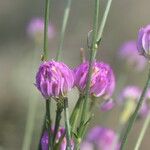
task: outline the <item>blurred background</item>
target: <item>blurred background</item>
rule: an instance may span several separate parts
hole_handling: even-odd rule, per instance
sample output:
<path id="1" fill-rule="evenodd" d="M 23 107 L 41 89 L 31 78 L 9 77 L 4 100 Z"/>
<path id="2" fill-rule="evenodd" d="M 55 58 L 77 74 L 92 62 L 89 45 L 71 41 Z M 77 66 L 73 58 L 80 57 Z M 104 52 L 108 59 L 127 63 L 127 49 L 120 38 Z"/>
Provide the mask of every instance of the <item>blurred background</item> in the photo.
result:
<path id="1" fill-rule="evenodd" d="M 42 51 L 42 43 L 35 46 L 34 41 L 27 34 L 27 27 L 32 18 L 37 17 L 43 17 L 44 5 L 43 1 L 38 0 L 7 0 L 3 1 L 1 0 L 0 3 L 0 67 L 0 75 L 0 150 L 20 150 L 22 146 L 28 109 L 29 111 L 29 104 L 35 105 L 36 108 L 34 129 L 32 139 L 31 149 L 33 150 L 37 148 L 40 133 L 45 111 L 44 100 L 34 86 L 35 74 L 39 64 Z M 124 60 L 121 60 L 118 56 L 118 50 L 125 41 L 136 39 L 139 28 L 150 23 L 150 4 L 149 0 L 123 0 L 125 1 L 113 0 L 110 12 L 104 33 L 103 39 L 97 55 L 97 59 L 102 60 L 110 64 L 112 67 L 116 76 L 117 87 L 114 96 L 114 98 L 124 85 L 132 84 L 143 87 L 145 83 L 147 74 L 147 66 L 143 72 L 136 72 L 134 67 L 126 66 Z M 63 48 L 62 60 L 73 68 L 80 63 L 80 48 L 83 47 L 87 52 L 87 33 L 92 29 L 93 1 L 91 0 L 73 0 L 72 6 Z M 58 48 L 59 38 L 62 21 L 62 15 L 64 11 L 65 4 L 65 0 L 57 0 L 52 1 L 50 13 L 50 21 L 54 28 L 55 32 L 54 37 L 49 40 L 49 59 L 54 59 L 56 55 L 56 51 Z M 117 131 L 117 127 L 120 108 L 116 107 L 111 111 L 103 113 L 96 109 L 95 117 L 92 121 L 90 127 L 96 125 L 100 125 L 112 128 Z M 129 137 L 128 143 L 126 149 L 132 150 L 139 134 L 142 124 L 144 120 L 138 120 L 135 125 Z M 142 143 L 141 150 L 149 150 L 150 128 L 146 134 Z M 70 105 L 74 104 L 77 97 L 77 91 L 75 90 L 69 94 L 70 98 Z M 100 11 L 101 15 L 104 9 L 105 4 L 105 0 L 101 0 Z M 121 84 L 117 82 L 122 74 L 124 75 L 123 79 L 125 78 L 124 82 Z M 108 118 L 102 121 L 102 115 L 106 115 Z"/>

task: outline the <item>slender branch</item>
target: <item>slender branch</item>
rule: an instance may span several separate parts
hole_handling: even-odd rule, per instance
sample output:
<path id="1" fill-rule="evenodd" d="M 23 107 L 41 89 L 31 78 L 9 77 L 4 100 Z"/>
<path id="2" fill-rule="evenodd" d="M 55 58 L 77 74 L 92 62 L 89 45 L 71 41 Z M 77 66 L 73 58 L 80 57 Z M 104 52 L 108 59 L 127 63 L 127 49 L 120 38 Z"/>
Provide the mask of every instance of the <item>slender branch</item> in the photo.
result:
<path id="1" fill-rule="evenodd" d="M 50 0 L 45 0 L 45 7 L 44 22 L 44 36 L 43 51 L 43 60 L 47 60 L 48 56 L 47 52 L 48 48 L 48 31 L 49 17 L 49 12 Z"/>
<path id="2" fill-rule="evenodd" d="M 97 39 L 97 43 L 99 43 L 101 40 L 103 33 L 104 29 L 107 19 L 110 9 L 110 8 L 112 1 L 113 0 L 108 0 L 107 3 L 103 17 L 101 23 L 98 33 Z"/>
<path id="3" fill-rule="evenodd" d="M 95 0 L 95 7 L 94 20 L 93 35 L 92 48 L 91 46 L 90 59 L 89 66 L 88 77 L 86 87 L 85 96 L 84 103 L 83 101 L 84 108 L 82 109 L 81 118 L 80 126 L 84 126 L 82 125 L 88 120 L 87 115 L 88 117 L 90 116 L 86 114 L 88 114 L 89 101 L 90 87 L 92 72 L 92 65 L 95 58 L 95 53 L 96 55 L 95 51 L 97 50 L 96 39 L 97 35 L 98 23 L 99 5 L 99 0 Z M 82 131 L 81 132 L 82 134 Z"/>
<path id="4" fill-rule="evenodd" d="M 61 118 L 61 114 L 63 110 L 63 106 L 62 108 L 61 103 L 57 102 L 57 108 L 56 112 L 55 125 L 53 137 L 53 144 L 54 146 L 56 137 L 59 127 Z"/>
<path id="5" fill-rule="evenodd" d="M 129 133 L 137 117 L 138 112 L 141 107 L 142 104 L 144 100 L 144 98 L 146 94 L 148 88 L 150 84 L 150 70 L 149 68 L 149 72 L 147 81 L 142 93 L 138 103 L 134 112 L 132 116 L 130 117 L 128 125 L 123 136 L 123 138 L 121 144 L 121 150 L 123 150 L 127 139 Z"/>
<path id="6" fill-rule="evenodd" d="M 50 0 L 45 0 L 45 7 L 44 22 L 44 35 L 43 50 L 43 56 L 42 61 L 46 61 L 48 58 L 48 52 L 47 54 L 48 48 L 48 27 L 49 21 L 50 5 Z M 50 105 L 51 101 L 50 100 L 46 100 L 46 113 L 45 120 L 46 118 L 45 123 L 45 127 L 48 132 L 49 144 L 51 148 L 52 144 L 51 146 L 52 142 L 51 144 L 52 141 L 52 136 L 50 136 L 51 134 L 51 118 L 50 109 L 51 103 Z"/>
<path id="7" fill-rule="evenodd" d="M 146 119 L 143 125 L 142 129 L 138 138 L 138 140 L 134 149 L 135 150 L 139 150 L 139 148 L 141 144 L 147 129 L 149 127 L 150 123 L 150 111 L 147 115 Z"/>
<path id="8" fill-rule="evenodd" d="M 60 55 L 63 47 L 64 38 L 67 24 L 70 12 L 70 9 L 72 0 L 67 0 L 66 8 L 65 9 L 64 13 L 62 26 L 61 30 L 60 41 L 59 47 L 57 53 L 56 60 L 59 60 L 60 59 Z"/>
<path id="9" fill-rule="evenodd" d="M 70 129 L 69 116 L 68 103 L 68 99 L 66 98 L 64 98 L 64 110 L 65 124 L 66 131 L 67 145 L 67 150 L 71 150 L 71 138 Z"/>

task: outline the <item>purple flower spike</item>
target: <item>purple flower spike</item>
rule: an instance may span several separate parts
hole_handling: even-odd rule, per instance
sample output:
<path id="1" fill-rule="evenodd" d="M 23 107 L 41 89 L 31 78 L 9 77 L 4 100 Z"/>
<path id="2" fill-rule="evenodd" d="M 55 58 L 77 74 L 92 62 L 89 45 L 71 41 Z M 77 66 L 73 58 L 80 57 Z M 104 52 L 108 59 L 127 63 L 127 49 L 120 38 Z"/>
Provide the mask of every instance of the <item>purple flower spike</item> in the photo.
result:
<path id="1" fill-rule="evenodd" d="M 114 145 L 114 140 L 115 142 L 116 136 L 116 135 L 114 131 L 110 129 L 97 126 L 97 127 L 94 128 L 90 130 L 85 141 L 81 145 L 81 150 L 95 150 L 93 149 L 102 150 L 111 150 L 113 147 L 113 145 L 115 149 L 115 150 L 119 150 L 119 143 L 116 143 L 116 145 Z"/>
<path id="2" fill-rule="evenodd" d="M 102 112 L 103 110 L 103 112 L 110 111 L 115 105 L 115 103 L 113 99 L 109 99 L 107 100 L 106 100 L 102 103 L 100 108 Z"/>
<path id="3" fill-rule="evenodd" d="M 93 96 L 98 97 L 103 96 L 104 98 L 108 98 L 112 96 L 115 86 L 115 78 L 112 70 L 109 65 L 102 62 L 96 62 L 96 61 L 93 63 L 92 74 L 90 86 L 90 94 Z M 88 74 L 89 64 L 90 63 L 87 62 L 83 63 L 76 68 L 74 69 L 75 77 L 75 87 L 76 85 L 80 92 L 84 92 L 85 90 L 87 79 Z"/>
<path id="4" fill-rule="evenodd" d="M 39 38 L 41 39 L 43 38 L 44 28 L 44 20 L 41 18 L 33 18 L 29 23 L 28 27 L 27 28 L 27 34 L 28 34 L 30 38 L 35 39 Z M 53 38 L 55 33 L 54 31 L 54 27 L 50 24 L 49 23 L 48 30 L 48 37 L 49 39 Z"/>
<path id="5" fill-rule="evenodd" d="M 140 54 L 149 59 L 150 59 L 150 25 L 147 25 L 147 26 L 140 29 L 138 35 L 137 46 L 139 53 Z"/>
<path id="6" fill-rule="evenodd" d="M 127 41 L 129 42 L 125 42 L 121 47 L 119 51 L 119 57 L 124 60 L 125 60 L 125 61 L 128 65 L 133 67 L 134 68 L 138 71 L 142 71 L 145 67 L 146 66 L 146 62 L 145 58 L 138 54 L 137 45 L 136 46 L 136 41 Z"/>
<path id="7" fill-rule="evenodd" d="M 74 78 L 72 70 L 69 69 L 64 63 L 60 62 L 53 61 L 49 61 L 47 62 L 43 62 L 40 66 L 38 71 L 36 75 L 36 86 L 43 96 L 47 99 L 51 97 L 57 98 L 59 97 L 66 96 L 67 92 L 71 90 L 74 84 Z"/>

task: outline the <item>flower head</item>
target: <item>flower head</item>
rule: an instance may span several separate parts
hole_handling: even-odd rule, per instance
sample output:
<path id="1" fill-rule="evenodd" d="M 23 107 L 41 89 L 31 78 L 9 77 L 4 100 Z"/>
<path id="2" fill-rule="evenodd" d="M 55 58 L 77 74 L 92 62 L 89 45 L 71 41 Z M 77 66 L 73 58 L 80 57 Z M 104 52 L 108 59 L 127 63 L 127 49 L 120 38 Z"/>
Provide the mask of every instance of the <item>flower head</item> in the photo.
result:
<path id="1" fill-rule="evenodd" d="M 38 71 L 36 75 L 36 86 L 38 89 L 47 100 L 50 96 L 51 97 L 57 98 L 61 96 L 65 96 L 66 95 L 68 91 L 70 91 L 74 84 L 74 78 L 72 70 L 70 70 L 68 66 L 61 62 L 51 61 L 47 61 L 49 62 L 43 62 L 40 66 Z"/>
<path id="2" fill-rule="evenodd" d="M 138 35 L 137 46 L 139 53 L 140 54 L 149 59 L 150 59 L 150 25 L 147 25 L 147 26 L 140 29 Z"/>
<path id="3" fill-rule="evenodd" d="M 124 62 L 128 63 L 126 64 L 133 67 L 138 71 L 139 71 L 143 70 L 146 65 L 146 61 L 145 58 L 138 54 L 137 48 L 136 41 L 127 41 L 129 42 L 125 42 L 121 47 L 119 51 L 119 57 L 124 60 L 126 61 Z"/>
<path id="4" fill-rule="evenodd" d="M 130 116 L 134 111 L 138 102 L 142 92 L 140 88 L 136 86 L 128 86 L 124 88 L 121 93 L 119 97 L 119 103 L 122 104 L 123 104 L 124 108 L 123 115 L 122 113 L 122 117 L 121 121 L 122 119 L 124 123 L 125 122 L 128 120 Z M 148 111 L 148 110 L 147 97 L 146 97 L 143 104 L 142 105 L 139 111 L 138 115 L 139 117 L 143 117 L 147 115 Z"/>
<path id="5" fill-rule="evenodd" d="M 41 40 L 43 39 L 44 27 L 44 20 L 41 18 L 33 18 L 29 23 L 27 29 L 27 33 L 31 39 L 37 40 Z M 49 39 L 53 38 L 55 33 L 54 31 L 54 27 L 50 24 L 48 26 L 48 37 Z"/>
<path id="6" fill-rule="evenodd" d="M 116 138 L 116 135 L 114 131 L 110 129 L 102 127 L 97 126 L 97 127 L 92 128 L 89 132 L 87 136 L 85 141 L 81 146 L 81 150 L 85 150 L 89 149 L 90 150 L 94 150 L 94 148 L 100 150 L 108 150 L 112 149 L 114 142 Z M 117 144 L 113 146 L 115 146 L 115 150 L 119 150 L 119 143 L 115 143 Z"/>
<path id="7" fill-rule="evenodd" d="M 109 65 L 102 62 L 97 62 L 95 61 L 92 66 L 92 73 L 90 87 L 90 94 L 93 96 L 98 97 L 102 96 L 106 98 L 110 97 L 112 94 L 114 90 L 115 86 L 115 78 L 112 70 Z M 88 79 L 89 62 L 84 62 L 76 68 L 74 69 L 75 77 L 75 84 L 79 90 L 79 91 L 84 92 L 86 87 L 87 77 Z"/>

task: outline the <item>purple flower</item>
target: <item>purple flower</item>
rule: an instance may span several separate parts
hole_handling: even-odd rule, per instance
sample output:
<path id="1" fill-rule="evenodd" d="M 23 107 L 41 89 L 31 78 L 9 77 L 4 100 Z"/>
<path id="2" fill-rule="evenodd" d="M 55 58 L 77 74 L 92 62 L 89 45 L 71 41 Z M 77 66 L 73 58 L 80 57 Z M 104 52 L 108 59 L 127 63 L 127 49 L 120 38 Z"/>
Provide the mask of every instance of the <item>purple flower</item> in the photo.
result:
<path id="1" fill-rule="evenodd" d="M 48 144 L 49 146 L 49 141 L 48 132 L 45 131 L 43 134 L 42 138 L 41 139 L 41 149 L 44 150 L 48 150 L 49 149 Z"/>
<path id="2" fill-rule="evenodd" d="M 114 131 L 110 129 L 102 127 L 97 126 L 97 127 L 92 128 L 89 132 L 87 136 L 85 141 L 81 144 L 81 150 L 95 150 L 93 149 L 102 150 L 108 150 L 112 149 L 113 146 L 115 146 L 115 150 L 119 150 L 119 143 L 116 143 L 116 145 L 114 145 L 115 140 L 117 137 Z"/>
<path id="3" fill-rule="evenodd" d="M 143 70 L 146 65 L 146 61 L 145 58 L 138 54 L 137 48 L 136 41 L 127 41 L 129 42 L 125 42 L 121 47 L 119 51 L 119 57 L 124 60 L 126 60 L 124 61 L 128 64 L 127 65 L 131 66 L 137 70 L 138 71 L 139 71 Z"/>
<path id="4" fill-rule="evenodd" d="M 102 62 L 95 61 L 93 64 L 92 70 L 92 74 L 90 86 L 90 94 L 93 96 L 98 97 L 102 96 L 107 99 L 107 98 L 111 97 L 115 87 L 115 78 L 112 70 L 110 66 L 109 65 Z M 76 68 L 74 69 L 75 77 L 75 87 L 76 85 L 80 92 L 84 92 L 86 87 L 88 72 L 89 67 L 89 63 L 88 62 L 84 62 Z"/>
<path id="5" fill-rule="evenodd" d="M 51 97 L 52 97 L 56 98 L 61 97 L 66 95 L 68 91 L 70 91 L 74 84 L 74 78 L 72 70 L 69 69 L 68 66 L 61 62 L 51 61 L 47 61 L 49 62 L 43 62 L 40 66 L 38 71 L 36 75 L 36 86 L 43 96 L 47 99 Z"/>
<path id="6" fill-rule="evenodd" d="M 43 37 L 44 29 L 44 20 L 41 18 L 33 18 L 29 23 L 27 29 L 27 34 L 28 34 L 30 38 L 35 39 L 40 39 L 40 41 Z M 49 39 L 53 38 L 55 33 L 54 31 L 54 27 L 50 24 L 49 23 L 48 30 L 48 37 Z"/>
<path id="7" fill-rule="evenodd" d="M 136 86 L 128 86 L 124 88 L 121 93 L 119 97 L 119 101 L 117 101 L 121 104 L 124 104 L 125 106 L 129 107 L 131 106 L 131 102 L 133 107 L 131 112 L 133 113 L 138 102 L 140 98 L 142 92 L 140 88 Z M 145 99 L 139 111 L 139 112 L 138 116 L 141 117 L 145 117 L 147 115 L 149 108 L 147 102 L 147 97 L 145 97 Z M 126 104 L 128 103 L 129 105 Z M 127 107 L 126 109 L 128 109 Z"/>
<path id="8" fill-rule="evenodd" d="M 140 54 L 144 56 L 149 59 L 150 59 L 150 25 L 147 25 L 147 26 L 140 29 L 138 35 L 137 46 L 139 53 Z"/>
<path id="9" fill-rule="evenodd" d="M 49 142 L 48 132 L 46 131 L 45 131 L 41 139 L 41 146 L 42 150 L 49 150 L 48 146 Z M 65 132 L 65 129 L 64 128 L 60 128 L 57 133 L 56 138 L 56 143 L 59 143 L 60 138 L 61 139 Z M 60 146 L 60 150 L 66 150 L 66 145 L 67 141 L 66 143 L 66 137 L 64 137 L 61 142 Z M 73 150 L 74 146 L 74 143 L 72 139 L 71 142 L 71 146 L 72 150 Z M 53 135 L 54 130 L 55 129 L 51 129 Z"/>
<path id="10" fill-rule="evenodd" d="M 100 109 L 101 111 L 105 112 L 111 110 L 115 105 L 115 103 L 113 99 L 110 99 L 106 100 L 101 104 Z"/>

